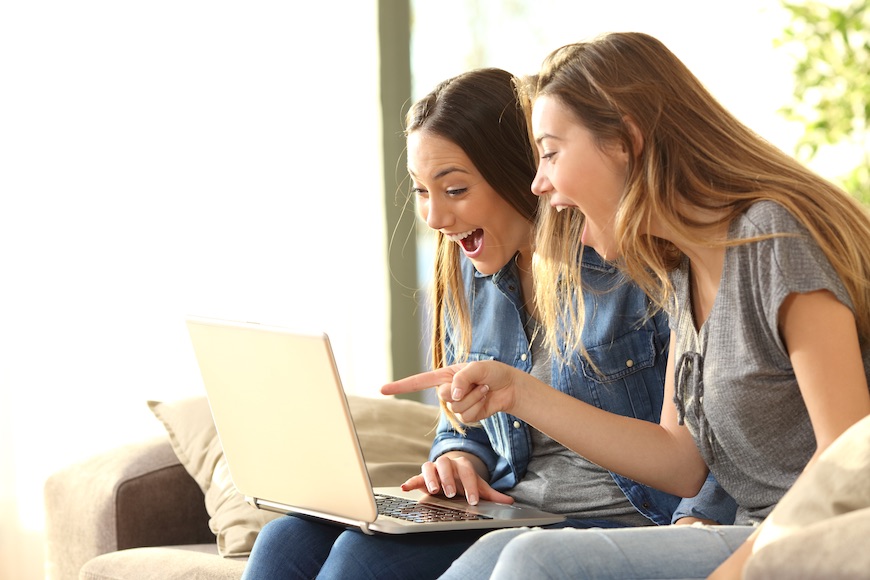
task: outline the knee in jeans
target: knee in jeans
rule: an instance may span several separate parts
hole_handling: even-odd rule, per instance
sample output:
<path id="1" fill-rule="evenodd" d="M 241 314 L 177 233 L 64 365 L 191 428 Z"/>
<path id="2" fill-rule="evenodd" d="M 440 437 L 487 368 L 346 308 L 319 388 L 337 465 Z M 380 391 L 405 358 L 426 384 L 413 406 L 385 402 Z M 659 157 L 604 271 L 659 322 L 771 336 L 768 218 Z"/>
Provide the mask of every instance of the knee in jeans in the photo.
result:
<path id="1" fill-rule="evenodd" d="M 510 542 L 515 538 L 524 535 L 533 529 L 528 527 L 523 527 L 519 528 L 509 528 L 492 531 L 485 534 L 475 543 L 482 547 L 489 547 L 502 546 Z"/>
<path id="2" fill-rule="evenodd" d="M 544 571 L 540 564 L 548 560 L 546 553 L 554 538 L 552 534 L 542 533 L 525 533 L 512 538 L 503 548 L 496 567 L 501 573 L 510 571 L 509 577 L 541 577 Z"/>
<path id="3" fill-rule="evenodd" d="M 291 523 L 291 519 L 288 517 L 281 517 L 267 522 L 261 529 L 258 534 L 257 539 L 261 544 L 276 541 L 281 541 L 280 538 L 285 535 Z"/>

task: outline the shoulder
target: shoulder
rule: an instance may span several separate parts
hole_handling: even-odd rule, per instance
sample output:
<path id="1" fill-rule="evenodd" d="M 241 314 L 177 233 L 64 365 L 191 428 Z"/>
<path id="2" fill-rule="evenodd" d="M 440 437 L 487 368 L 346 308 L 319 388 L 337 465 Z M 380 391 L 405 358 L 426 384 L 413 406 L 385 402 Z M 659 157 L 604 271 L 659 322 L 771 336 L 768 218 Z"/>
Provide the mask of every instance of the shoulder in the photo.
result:
<path id="1" fill-rule="evenodd" d="M 777 202 L 771 201 L 758 201 L 750 206 L 742 215 L 736 218 L 731 228 L 732 238 L 751 237 L 765 235 L 785 233 L 797 233 L 806 231 L 804 227 L 793 214 Z"/>

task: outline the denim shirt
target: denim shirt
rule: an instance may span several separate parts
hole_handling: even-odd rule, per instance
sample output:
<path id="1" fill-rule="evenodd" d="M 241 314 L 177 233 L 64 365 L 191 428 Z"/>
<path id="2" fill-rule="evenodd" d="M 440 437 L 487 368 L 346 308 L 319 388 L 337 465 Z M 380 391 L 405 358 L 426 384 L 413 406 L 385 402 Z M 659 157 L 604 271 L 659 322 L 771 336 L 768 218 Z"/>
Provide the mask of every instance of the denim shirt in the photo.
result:
<path id="1" fill-rule="evenodd" d="M 572 353 L 569 365 L 552 356 L 552 386 L 562 392 L 607 411 L 654 422 L 659 422 L 662 407 L 669 332 L 667 317 L 662 313 L 649 317 L 649 301 L 645 294 L 590 248 L 585 248 L 582 258 L 586 318 L 582 340 L 600 375 L 580 353 Z M 524 330 L 526 319 L 517 269 L 514 259 L 492 276 L 482 276 L 464 256 L 462 270 L 473 330 L 469 361 L 497 360 L 529 373 L 532 367 L 531 348 Z M 441 417 L 430 453 L 430 461 L 449 451 L 462 451 L 474 454 L 484 462 L 490 473 L 490 484 L 495 490 L 508 491 L 525 475 L 532 451 L 529 426 L 519 418 L 500 412 L 481 421 L 482 427 L 469 427 L 464 436 L 455 431 L 445 417 Z M 710 519 L 723 524 L 733 524 L 736 504 L 710 476 L 698 496 L 684 500 L 611 472 L 612 477 L 634 507 L 656 524 L 664 525 L 686 516 Z M 447 359 L 452 364 L 455 360 L 448 326 Z"/>

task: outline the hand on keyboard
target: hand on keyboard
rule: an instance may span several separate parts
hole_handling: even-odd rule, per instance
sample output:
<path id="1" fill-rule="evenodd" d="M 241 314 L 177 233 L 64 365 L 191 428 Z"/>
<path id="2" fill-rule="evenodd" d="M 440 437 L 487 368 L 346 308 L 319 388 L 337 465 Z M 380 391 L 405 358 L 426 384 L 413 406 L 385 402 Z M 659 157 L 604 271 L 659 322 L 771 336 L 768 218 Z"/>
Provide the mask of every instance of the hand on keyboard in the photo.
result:
<path id="1" fill-rule="evenodd" d="M 425 462 L 421 468 L 421 474 L 408 479 L 402 486 L 403 490 L 421 489 L 433 495 L 443 493 L 447 498 L 452 498 L 459 494 L 464 495 L 469 504 L 476 505 L 480 499 L 506 504 L 511 504 L 515 501 L 511 497 L 493 489 L 481 475 L 488 475 L 485 465 L 479 458 L 469 453 L 454 451 L 445 454 L 437 458 L 435 462 Z"/>

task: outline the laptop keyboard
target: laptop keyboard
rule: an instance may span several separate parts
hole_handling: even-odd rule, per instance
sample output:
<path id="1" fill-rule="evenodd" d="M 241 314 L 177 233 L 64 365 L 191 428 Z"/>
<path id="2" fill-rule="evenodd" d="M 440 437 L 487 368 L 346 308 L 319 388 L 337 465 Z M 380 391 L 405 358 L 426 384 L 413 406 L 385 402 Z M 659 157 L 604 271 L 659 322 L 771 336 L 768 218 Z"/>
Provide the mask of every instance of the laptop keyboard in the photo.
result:
<path id="1" fill-rule="evenodd" d="M 410 499 L 379 494 L 375 494 L 378 511 L 379 515 L 384 515 L 419 523 L 428 522 L 437 522 L 492 519 L 488 516 L 471 513 L 461 509 L 445 507 L 422 503 Z"/>

